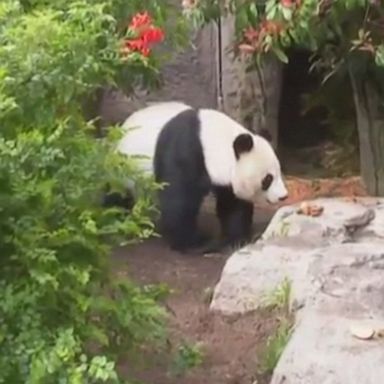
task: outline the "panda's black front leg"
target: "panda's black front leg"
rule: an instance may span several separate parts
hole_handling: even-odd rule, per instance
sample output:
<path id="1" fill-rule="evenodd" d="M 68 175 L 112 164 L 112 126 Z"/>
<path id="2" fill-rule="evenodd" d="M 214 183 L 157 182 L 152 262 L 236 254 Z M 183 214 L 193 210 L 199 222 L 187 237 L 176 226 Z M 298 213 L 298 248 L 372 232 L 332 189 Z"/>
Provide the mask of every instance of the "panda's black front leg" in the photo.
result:
<path id="1" fill-rule="evenodd" d="M 223 239 L 222 246 L 239 246 L 250 240 L 251 236 L 253 215 L 254 207 L 252 203 L 238 199 L 234 194 L 231 188 L 227 187 L 218 187 L 214 190 L 216 197 L 216 212 L 221 224 L 222 235 Z"/>

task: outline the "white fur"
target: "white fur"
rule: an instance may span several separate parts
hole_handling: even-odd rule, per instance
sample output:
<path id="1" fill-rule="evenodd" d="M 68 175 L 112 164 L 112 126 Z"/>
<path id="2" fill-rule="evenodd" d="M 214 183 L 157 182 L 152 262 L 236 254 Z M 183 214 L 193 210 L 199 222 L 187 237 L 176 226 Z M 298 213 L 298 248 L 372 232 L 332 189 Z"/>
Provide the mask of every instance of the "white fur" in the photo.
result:
<path id="1" fill-rule="evenodd" d="M 132 156 L 135 155 L 146 156 L 148 159 L 140 159 L 140 165 L 143 171 L 149 172 L 153 172 L 153 158 L 155 151 L 156 144 L 158 136 L 166 123 L 181 112 L 191 107 L 180 102 L 165 102 L 150 105 L 131 114 L 126 120 L 123 125 L 123 129 L 127 131 L 119 143 L 118 149 L 121 153 Z"/>
<path id="2" fill-rule="evenodd" d="M 202 109 L 199 114 L 202 123 L 201 138 L 207 170 L 210 177 L 213 182 L 219 185 L 227 185 L 232 184 L 235 194 L 240 198 L 250 201 L 256 201 L 264 197 L 268 202 L 273 203 L 277 202 L 288 194 L 287 190 L 282 179 L 280 164 L 271 145 L 263 137 L 251 134 L 254 143 L 254 149 L 248 153 L 242 154 L 237 161 L 233 149 L 233 142 L 238 135 L 245 133 L 250 134 L 244 127 L 228 116 L 221 112 L 209 109 Z M 261 186 L 262 180 L 269 172 L 273 177 L 273 182 L 266 192 L 262 191 Z"/>
<path id="3" fill-rule="evenodd" d="M 244 133 L 251 134 L 244 127 L 223 113 L 212 109 L 200 109 L 199 114 L 201 125 L 200 135 L 207 171 L 213 183 L 219 185 L 232 185 L 235 193 L 238 197 L 250 201 L 256 201 L 263 198 L 271 203 L 275 203 L 288 194 L 281 175 L 280 164 L 271 146 L 264 138 L 252 134 L 254 149 L 244 154 L 237 161 L 233 148 L 233 142 L 238 135 Z M 123 153 L 130 155 L 143 155 L 149 157 L 141 162 L 141 166 L 144 171 L 153 172 L 153 157 L 158 136 L 165 124 L 175 116 L 190 107 L 182 102 L 166 102 L 151 105 L 132 114 L 123 125 L 125 129 L 138 128 L 128 132 L 119 143 L 118 150 Z M 269 172 L 273 177 L 273 182 L 266 192 L 261 191 L 261 184 L 263 179 Z"/>

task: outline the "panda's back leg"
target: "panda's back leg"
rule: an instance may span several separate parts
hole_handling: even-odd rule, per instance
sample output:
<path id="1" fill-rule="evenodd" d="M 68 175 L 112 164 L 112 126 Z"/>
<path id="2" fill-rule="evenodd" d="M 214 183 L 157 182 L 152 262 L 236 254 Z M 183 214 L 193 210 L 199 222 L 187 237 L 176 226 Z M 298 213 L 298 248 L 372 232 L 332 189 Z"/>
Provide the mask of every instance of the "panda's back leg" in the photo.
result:
<path id="1" fill-rule="evenodd" d="M 110 208 L 115 207 L 122 208 L 129 211 L 133 208 L 135 201 L 132 191 L 131 192 L 128 188 L 125 193 L 111 192 L 111 189 L 109 185 L 106 185 L 102 200 L 102 206 L 106 208 Z"/>
<path id="2" fill-rule="evenodd" d="M 159 192 L 160 218 L 160 229 L 163 235 L 170 244 L 171 248 L 176 250 L 185 251 L 186 249 L 200 246 L 206 239 L 197 231 L 197 219 L 200 207 L 205 196 L 205 192 L 195 187 L 189 188 L 183 184 L 181 180 L 175 180 Z"/>
<path id="3" fill-rule="evenodd" d="M 251 236 L 252 228 L 253 214 L 254 208 L 252 203 L 238 199 L 234 194 L 231 188 L 227 187 L 216 187 L 214 191 L 216 198 L 216 214 L 220 221 L 222 234 L 224 241 L 224 245 L 231 245 L 235 246 L 240 245 L 249 240 Z"/>

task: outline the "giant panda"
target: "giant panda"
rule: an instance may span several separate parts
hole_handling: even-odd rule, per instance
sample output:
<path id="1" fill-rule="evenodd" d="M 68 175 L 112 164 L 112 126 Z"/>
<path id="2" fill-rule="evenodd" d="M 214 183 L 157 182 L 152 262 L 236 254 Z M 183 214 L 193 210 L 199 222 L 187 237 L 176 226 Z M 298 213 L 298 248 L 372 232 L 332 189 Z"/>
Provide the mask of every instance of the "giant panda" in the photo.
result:
<path id="1" fill-rule="evenodd" d="M 253 134 L 227 115 L 219 111 L 211 109 L 195 109 L 181 102 L 165 102 L 150 105 L 135 112 L 127 118 L 122 127 L 126 130 L 118 146 L 118 151 L 127 155 L 144 155 L 146 159 L 141 160 L 142 170 L 154 174 L 157 183 L 165 183 L 165 187 L 159 191 L 158 199 L 160 215 L 160 232 L 172 249 L 183 252 L 201 247 L 206 244 L 207 238 L 198 231 L 197 220 L 199 209 L 207 193 L 213 192 L 216 199 L 216 213 L 221 225 L 222 241 L 216 245 L 215 251 L 227 245 L 236 245 L 248 240 L 251 234 L 254 203 L 263 199 L 273 204 L 286 199 L 288 194 L 281 172 L 280 164 L 270 143 L 261 136 Z"/>

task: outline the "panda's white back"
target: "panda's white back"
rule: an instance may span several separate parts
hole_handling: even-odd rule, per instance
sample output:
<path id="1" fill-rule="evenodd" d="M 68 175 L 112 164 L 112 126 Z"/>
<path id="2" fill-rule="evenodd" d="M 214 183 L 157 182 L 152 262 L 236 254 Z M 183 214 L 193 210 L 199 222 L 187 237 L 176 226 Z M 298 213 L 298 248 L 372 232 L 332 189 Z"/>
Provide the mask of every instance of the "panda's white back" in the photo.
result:
<path id="1" fill-rule="evenodd" d="M 122 153 L 128 155 L 138 155 L 145 156 L 148 158 L 140 160 L 140 166 L 144 172 L 153 172 L 153 163 L 152 163 L 158 137 L 163 128 L 172 118 L 191 107 L 181 102 L 165 102 L 163 103 L 156 103 L 135 112 L 127 118 L 123 125 L 123 129 L 127 131 L 119 143 L 117 150 Z"/>

